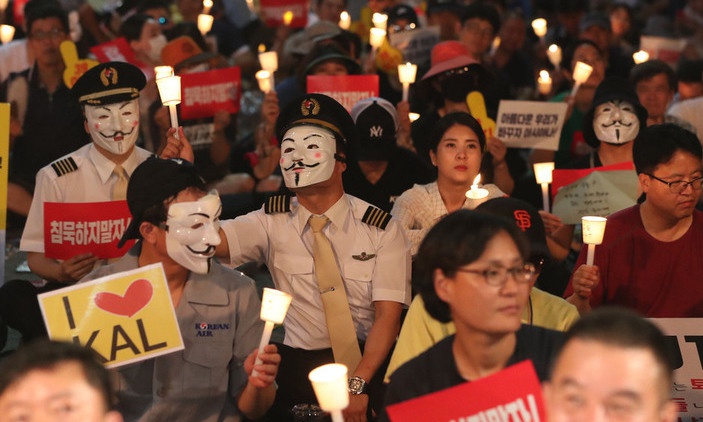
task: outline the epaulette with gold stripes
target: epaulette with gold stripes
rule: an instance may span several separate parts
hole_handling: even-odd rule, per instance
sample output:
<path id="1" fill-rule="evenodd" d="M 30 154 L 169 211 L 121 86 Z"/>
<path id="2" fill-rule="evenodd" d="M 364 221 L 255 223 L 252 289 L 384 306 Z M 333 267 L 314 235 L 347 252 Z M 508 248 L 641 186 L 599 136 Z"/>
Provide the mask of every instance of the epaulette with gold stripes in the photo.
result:
<path id="1" fill-rule="evenodd" d="M 79 168 L 73 158 L 71 156 L 58 160 L 52 163 L 51 166 L 59 177 L 77 170 Z"/>
<path id="2" fill-rule="evenodd" d="M 372 226 L 378 227 L 384 231 L 391 218 L 390 214 L 378 208 L 369 205 L 362 219 L 362 222 Z"/>
<path id="3" fill-rule="evenodd" d="M 266 214 L 283 213 L 291 211 L 291 197 L 287 195 L 277 195 L 271 197 L 266 201 L 264 209 Z"/>

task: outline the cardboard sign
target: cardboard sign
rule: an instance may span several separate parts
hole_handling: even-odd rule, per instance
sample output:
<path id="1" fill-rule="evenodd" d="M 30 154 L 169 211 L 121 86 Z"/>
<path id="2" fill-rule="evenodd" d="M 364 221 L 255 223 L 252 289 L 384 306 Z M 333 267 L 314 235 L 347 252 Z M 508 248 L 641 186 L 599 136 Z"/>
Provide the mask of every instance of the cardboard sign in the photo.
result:
<path id="1" fill-rule="evenodd" d="M 111 368 L 181 350 L 184 346 L 162 265 L 158 263 L 43 294 L 38 296 L 43 318 L 51 339 L 77 342 L 96 351 L 106 367 Z"/>
<path id="2" fill-rule="evenodd" d="M 181 117 L 185 120 L 215 116 L 215 112 L 219 110 L 225 110 L 231 114 L 237 113 L 240 108 L 241 86 L 241 76 L 239 66 L 227 68 L 181 75 L 181 94 L 182 101 L 180 105 Z"/>
<path id="3" fill-rule="evenodd" d="M 673 356 L 677 358 L 677 366 L 674 372 L 673 384 L 671 388 L 671 397 L 677 406 L 679 414 L 678 422 L 694 422 L 703 420 L 703 319 L 697 318 L 666 318 L 658 319 L 649 319 L 667 335 L 668 345 L 673 351 Z"/>
<path id="4" fill-rule="evenodd" d="M 508 147 L 523 148 L 534 148 L 557 151 L 562 128 L 564 124 L 568 105 L 562 102 L 542 102 L 501 100 L 499 106 L 496 127 L 496 136 L 502 140 Z"/>
<path id="5" fill-rule="evenodd" d="M 490 421 L 542 421 L 546 420 L 540 384 L 531 361 L 526 360 L 485 378 L 473 382 L 469 382 L 434 393 L 390 406 L 386 409 L 392 422 L 424 422 L 429 421 L 440 422 L 473 421 L 477 422 Z"/>
<path id="6" fill-rule="evenodd" d="M 379 96 L 379 80 L 378 75 L 358 75 L 336 76 L 321 76 L 307 76 L 307 92 L 325 94 L 335 99 L 340 103 L 350 112 L 354 104 L 362 99 Z"/>
<path id="7" fill-rule="evenodd" d="M 0 280 L 5 280 L 4 273 L 6 237 L 7 203 L 8 177 L 9 149 L 10 118 L 11 108 L 9 103 L 0 103 L 0 192 L 4 192 L 5 194 L 0 195 L 0 245 L 2 253 L 0 253 Z"/>
<path id="8" fill-rule="evenodd" d="M 613 213 L 632 206 L 636 204 L 639 183 L 636 173 L 631 170 L 622 170 L 618 171 L 595 171 L 584 177 L 560 189 L 557 193 L 553 203 L 552 212 L 561 218 L 564 224 L 580 224 L 582 216 L 607 216 Z"/>
<path id="9" fill-rule="evenodd" d="M 293 14 L 292 20 L 288 26 L 292 28 L 304 28 L 307 24 L 307 2 L 304 0 L 260 0 L 260 15 L 266 26 L 273 28 L 280 26 L 284 24 L 283 19 L 284 14 L 289 11 Z"/>
<path id="10" fill-rule="evenodd" d="M 131 214 L 125 201 L 114 201 L 110 202 L 76 203 L 66 203 L 44 202 L 44 235 L 45 255 L 50 258 L 59 259 L 67 259 L 78 254 L 90 252 L 102 259 L 115 258 L 123 256 L 135 242 L 130 240 L 121 248 L 117 249 L 117 244 L 131 221 Z"/>
<path id="11" fill-rule="evenodd" d="M 488 116 L 483 94 L 477 91 L 473 91 L 467 95 L 466 102 L 471 115 L 478 121 L 482 128 L 487 139 L 494 136 L 496 132 L 496 122 Z"/>
<path id="12" fill-rule="evenodd" d="M 418 69 L 428 69 L 430 65 L 431 50 L 440 40 L 440 30 L 438 26 L 430 26 L 432 27 L 420 28 L 409 31 L 404 31 L 391 34 L 389 41 L 392 46 L 402 52 L 404 62 L 409 62 L 418 65 Z"/>
<path id="13" fill-rule="evenodd" d="M 675 39 L 652 36 L 640 36 L 640 49 L 649 52 L 650 60 L 657 59 L 664 61 L 675 69 L 676 69 L 681 53 L 685 46 L 687 41 L 683 38 Z"/>
<path id="14" fill-rule="evenodd" d="M 613 165 L 582 169 L 557 169 L 553 170 L 552 199 L 553 200 L 557 193 L 561 188 L 589 175 L 595 171 L 605 171 L 628 170 L 634 170 L 634 162 L 624 162 Z"/>

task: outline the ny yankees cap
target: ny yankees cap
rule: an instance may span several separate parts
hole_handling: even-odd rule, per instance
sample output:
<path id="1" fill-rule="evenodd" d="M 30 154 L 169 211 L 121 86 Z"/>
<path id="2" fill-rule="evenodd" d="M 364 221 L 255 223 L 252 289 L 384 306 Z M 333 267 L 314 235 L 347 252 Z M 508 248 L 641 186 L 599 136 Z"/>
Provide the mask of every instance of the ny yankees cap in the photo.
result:
<path id="1" fill-rule="evenodd" d="M 397 112 L 390 102 L 380 97 L 371 97 L 359 101 L 352 107 L 351 116 L 355 123 L 359 134 L 359 141 L 355 146 L 353 153 L 358 160 L 364 161 L 389 160 L 394 149 L 398 124 Z"/>

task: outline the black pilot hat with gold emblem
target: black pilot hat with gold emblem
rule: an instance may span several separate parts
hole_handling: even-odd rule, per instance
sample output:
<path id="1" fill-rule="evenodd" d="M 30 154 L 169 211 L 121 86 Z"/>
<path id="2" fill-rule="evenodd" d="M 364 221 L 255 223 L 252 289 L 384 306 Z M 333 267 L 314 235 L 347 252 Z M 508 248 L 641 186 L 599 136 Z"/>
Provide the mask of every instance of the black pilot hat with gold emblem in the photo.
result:
<path id="1" fill-rule="evenodd" d="M 106 62 L 98 65 L 88 70 L 79 78 L 71 89 L 71 92 L 81 105 L 89 105 L 96 106 L 132 100 L 139 96 L 139 92 L 146 85 L 146 79 L 139 67 L 123 62 Z"/>
<path id="2" fill-rule="evenodd" d="M 337 141 L 337 153 L 345 153 L 350 144 L 356 143 L 358 139 L 357 129 L 350 115 L 342 105 L 331 97 L 321 94 L 311 93 L 298 98 L 289 104 L 280 114 L 276 123 L 276 135 L 280 143 L 288 130 L 294 126 L 312 125 L 326 129 L 333 133 Z"/>

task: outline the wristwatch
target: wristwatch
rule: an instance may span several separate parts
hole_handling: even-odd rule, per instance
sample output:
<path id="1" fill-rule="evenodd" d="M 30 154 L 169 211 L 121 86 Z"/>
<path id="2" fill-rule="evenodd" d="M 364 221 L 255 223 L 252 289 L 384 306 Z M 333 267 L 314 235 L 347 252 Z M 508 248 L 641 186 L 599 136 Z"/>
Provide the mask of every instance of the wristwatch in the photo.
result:
<path id="1" fill-rule="evenodd" d="M 348 379 L 348 389 L 349 393 L 353 395 L 357 395 L 365 393 L 367 385 L 366 381 L 362 377 L 354 376 Z"/>

